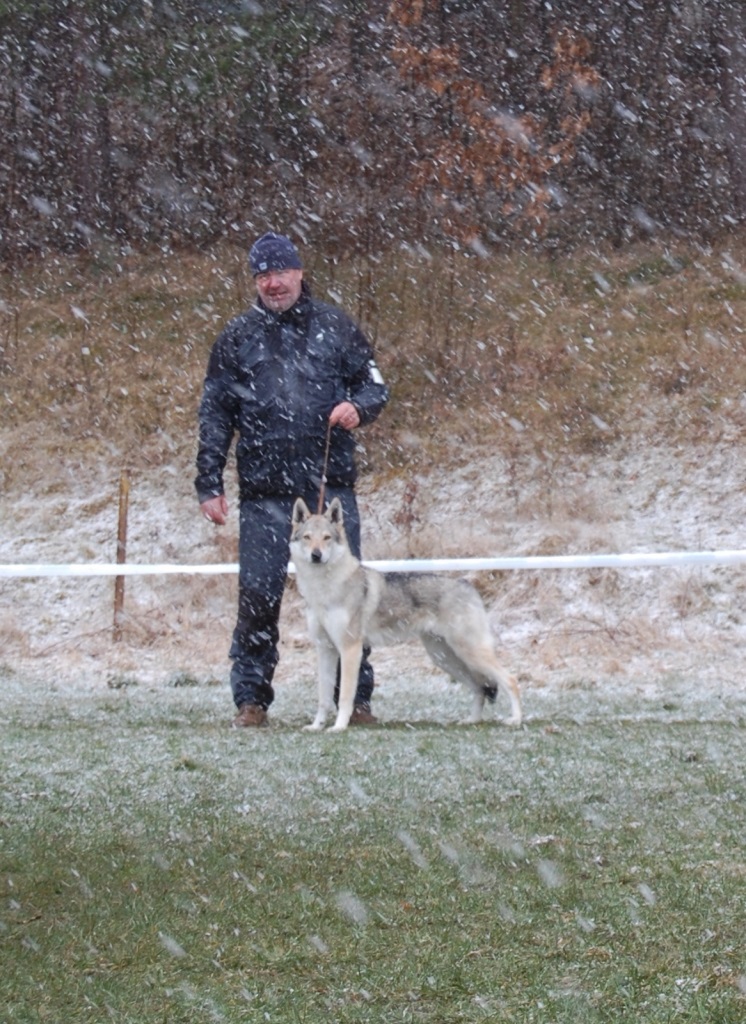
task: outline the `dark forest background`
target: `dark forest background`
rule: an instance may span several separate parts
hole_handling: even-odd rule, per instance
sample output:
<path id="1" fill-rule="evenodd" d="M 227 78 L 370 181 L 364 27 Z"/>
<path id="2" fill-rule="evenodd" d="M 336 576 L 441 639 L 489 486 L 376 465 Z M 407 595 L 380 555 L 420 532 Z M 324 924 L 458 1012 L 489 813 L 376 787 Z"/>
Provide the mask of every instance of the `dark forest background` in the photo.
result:
<path id="1" fill-rule="evenodd" d="M 99 246 L 206 246 L 227 238 L 244 245 L 259 231 L 280 226 L 305 244 L 322 244 L 329 255 L 383 252 L 394 244 L 444 243 L 480 252 L 522 240 L 555 250 L 591 240 L 618 244 L 663 231 L 707 240 L 741 223 L 746 213 L 746 4 L 721 0 L 365 0 L 212 3 L 199 0 L 16 0 L 0 4 L 0 258 L 7 266 L 50 251 L 72 252 Z"/>

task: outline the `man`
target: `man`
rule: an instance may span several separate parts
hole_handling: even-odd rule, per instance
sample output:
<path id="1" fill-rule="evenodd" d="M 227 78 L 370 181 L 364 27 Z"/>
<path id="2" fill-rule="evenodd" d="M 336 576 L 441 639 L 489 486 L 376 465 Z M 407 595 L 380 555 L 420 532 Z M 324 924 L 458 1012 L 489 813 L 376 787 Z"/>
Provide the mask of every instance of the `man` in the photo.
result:
<path id="1" fill-rule="evenodd" d="M 240 497 L 238 617 L 229 654 L 232 660 L 231 687 L 238 712 L 232 724 L 238 728 L 267 725 L 267 711 L 274 697 L 272 681 L 278 658 L 278 623 L 288 561 L 292 508 L 297 496 L 316 508 L 326 460 L 326 500 L 339 496 L 352 549 L 360 557 L 360 521 L 354 490 L 356 475 L 353 430 L 374 421 L 388 401 L 388 393 L 365 335 L 343 311 L 313 298 L 304 280 L 299 252 L 288 237 L 270 232 L 258 239 L 250 249 L 249 260 L 257 291 L 257 302 L 227 325 L 215 342 L 209 360 L 199 415 L 200 429 L 196 487 L 203 515 L 218 526 L 226 522 L 228 507 L 223 488 L 223 472 L 234 433 Z M 352 721 L 365 725 L 375 721 L 370 709 L 374 673 L 366 655 L 361 666 Z"/>

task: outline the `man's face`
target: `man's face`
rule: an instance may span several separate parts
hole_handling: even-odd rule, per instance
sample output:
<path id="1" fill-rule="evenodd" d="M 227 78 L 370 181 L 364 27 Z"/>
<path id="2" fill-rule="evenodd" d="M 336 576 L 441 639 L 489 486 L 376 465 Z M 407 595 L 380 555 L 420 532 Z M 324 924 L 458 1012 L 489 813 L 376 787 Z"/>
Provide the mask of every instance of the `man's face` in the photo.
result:
<path id="1" fill-rule="evenodd" d="M 274 312 L 284 312 L 296 303 L 300 296 L 303 276 L 303 271 L 298 269 L 286 269 L 284 270 L 273 270 L 258 274 L 254 279 L 259 296 L 265 305 Z"/>

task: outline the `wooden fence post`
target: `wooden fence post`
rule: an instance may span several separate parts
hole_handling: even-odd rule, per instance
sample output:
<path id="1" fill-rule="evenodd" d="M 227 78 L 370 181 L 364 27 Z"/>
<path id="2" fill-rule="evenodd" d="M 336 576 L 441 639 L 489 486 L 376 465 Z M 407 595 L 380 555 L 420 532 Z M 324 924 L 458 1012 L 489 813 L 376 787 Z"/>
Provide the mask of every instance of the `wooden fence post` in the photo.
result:
<path id="1" fill-rule="evenodd" d="M 126 549 L 129 493 L 130 483 L 129 475 L 127 470 L 123 470 L 120 475 L 118 531 L 116 557 L 116 564 L 122 564 L 126 562 Z M 124 604 L 125 576 L 115 576 L 113 635 L 114 642 L 120 642 L 122 635 L 122 624 Z"/>

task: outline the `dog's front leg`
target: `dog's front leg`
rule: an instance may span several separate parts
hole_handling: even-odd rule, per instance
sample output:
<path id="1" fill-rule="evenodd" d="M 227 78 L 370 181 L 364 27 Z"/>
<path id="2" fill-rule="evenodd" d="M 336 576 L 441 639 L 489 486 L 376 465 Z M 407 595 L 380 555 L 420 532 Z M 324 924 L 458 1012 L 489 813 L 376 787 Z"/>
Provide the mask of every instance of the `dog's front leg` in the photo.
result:
<path id="1" fill-rule="evenodd" d="M 323 729 L 329 716 L 334 710 L 334 689 L 338 656 L 336 649 L 327 638 L 322 638 L 316 640 L 318 683 L 318 701 L 316 714 L 312 723 L 304 728 L 310 731 L 319 731 Z"/>
<path id="2" fill-rule="evenodd" d="M 354 697 L 356 692 L 362 655 L 362 642 L 348 642 L 343 646 L 340 657 L 341 666 L 339 699 L 337 717 L 334 725 L 330 731 L 338 732 L 347 729 L 353 710 Z"/>

